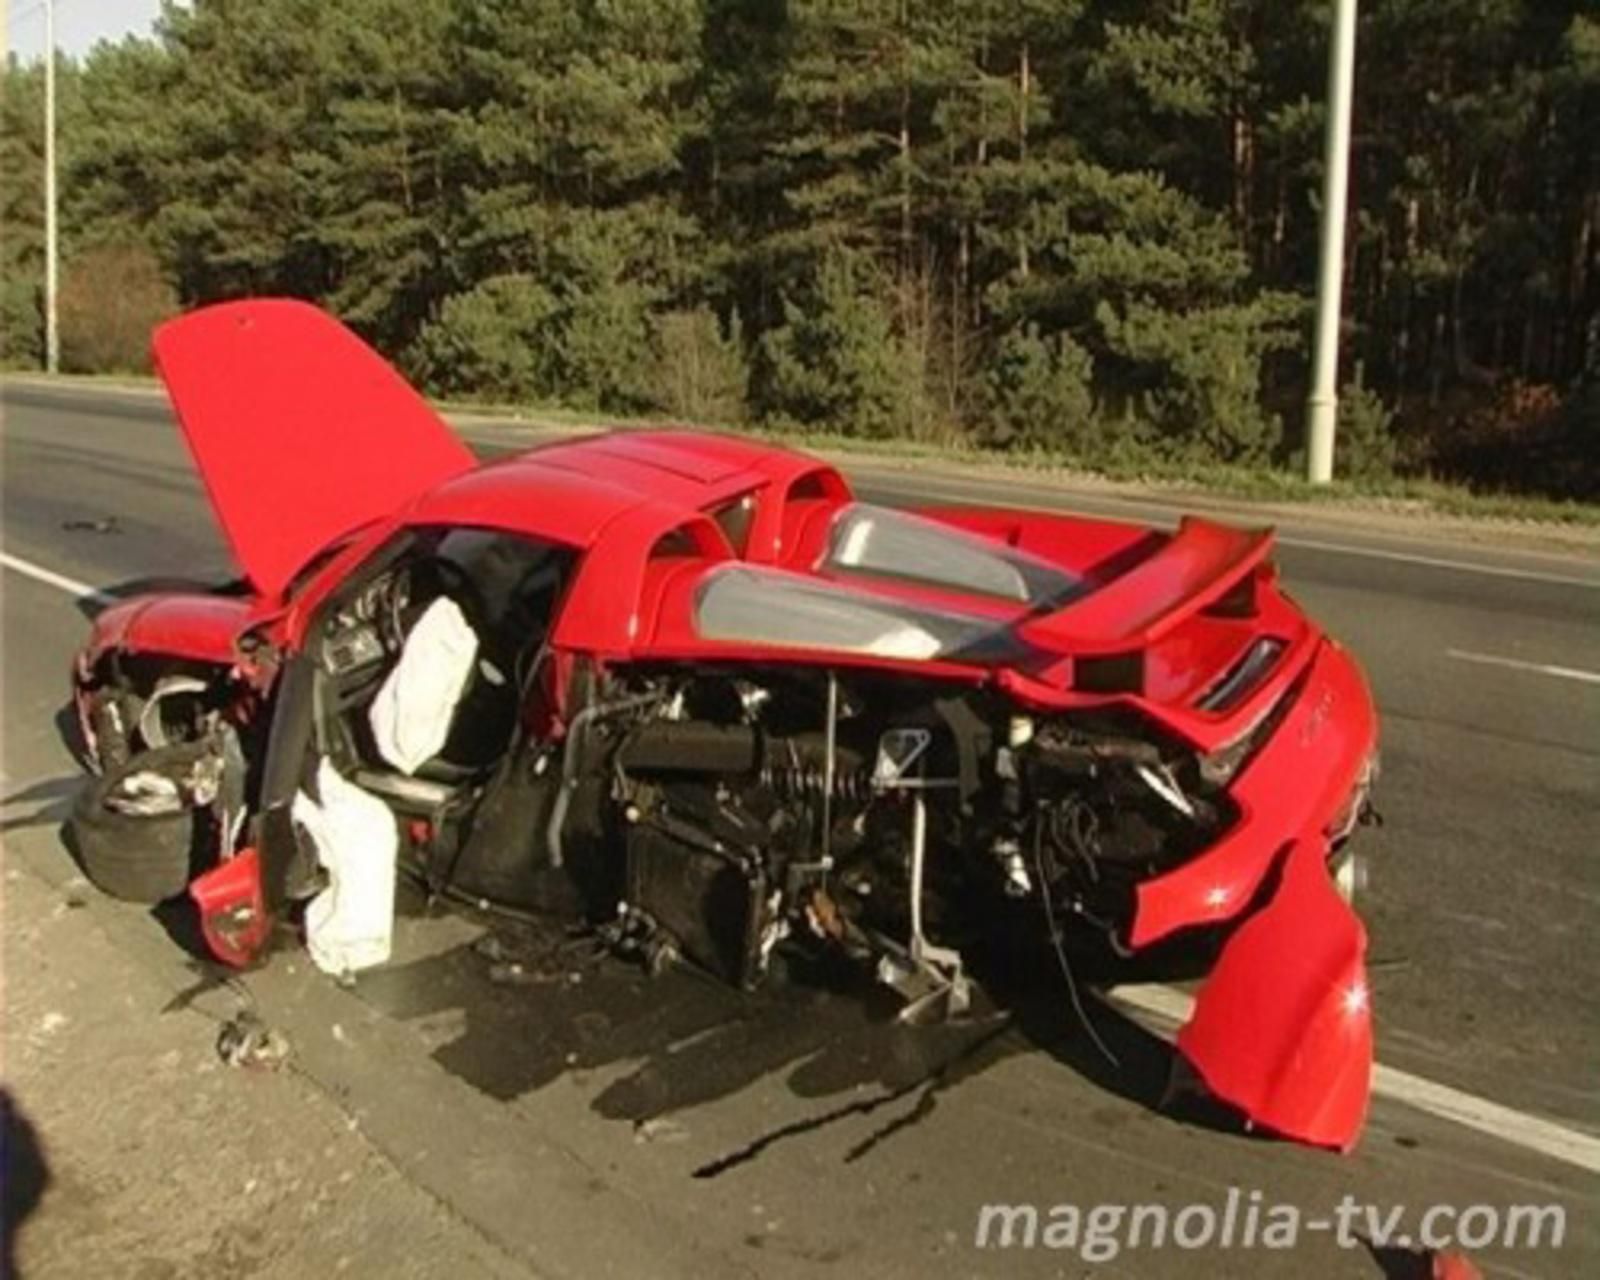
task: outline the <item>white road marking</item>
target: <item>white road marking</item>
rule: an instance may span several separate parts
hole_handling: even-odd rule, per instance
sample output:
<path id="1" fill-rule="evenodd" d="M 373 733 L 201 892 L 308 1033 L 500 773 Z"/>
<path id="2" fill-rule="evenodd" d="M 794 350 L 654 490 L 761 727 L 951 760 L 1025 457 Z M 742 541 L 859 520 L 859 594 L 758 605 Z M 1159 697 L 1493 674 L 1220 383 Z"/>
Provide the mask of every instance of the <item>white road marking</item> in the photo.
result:
<path id="1" fill-rule="evenodd" d="M 1446 651 L 1448 657 L 1463 661 L 1502 667 L 1585 683 L 1600 685 L 1600 673 L 1562 666 L 1532 662 L 1501 656 L 1450 649 Z"/>
<path id="2" fill-rule="evenodd" d="M 1553 584 L 1600 589 L 1600 580 L 1537 570 L 1497 566 L 1418 554 L 1362 547 L 1291 536 L 1281 536 L 1278 540 L 1282 545 L 1333 552 L 1491 576 L 1530 580 Z"/>
<path id="3" fill-rule="evenodd" d="M 1374 1093 L 1444 1119 L 1593 1172 L 1600 1172 L 1600 1140 L 1560 1125 L 1378 1063 L 1374 1076 Z M 1177 1025 L 1187 1021 L 1193 1007 L 1193 998 L 1180 990 L 1156 983 L 1116 987 L 1111 993 L 1112 1000 Z M 76 597 L 104 601 L 112 598 L 85 583 L 0 551 L 0 565 Z M 1600 683 L 1600 676 L 1581 674 Z"/>
<path id="4" fill-rule="evenodd" d="M 1600 1172 L 1600 1138 L 1380 1063 L 1374 1066 L 1373 1094 L 1591 1172 Z M 1150 1015 L 1173 1028 L 1189 1020 L 1195 1000 L 1185 992 L 1160 984 L 1136 984 L 1112 988 L 1107 997 L 1113 1002 Z"/>
<path id="5" fill-rule="evenodd" d="M 67 593 L 79 599 L 85 599 L 98 603 L 111 603 L 114 597 L 86 583 L 66 576 L 8 553 L 0 552 L 0 564 L 23 575 Z"/>
<path id="6" fill-rule="evenodd" d="M 1323 540 L 1279 533 L 1278 545 L 1417 565 L 1461 572 L 1600 590 L 1600 579 L 1540 570 L 1490 564 Z M 1051 514 L 1070 513 L 1075 502 L 1084 510 L 1109 507 L 1137 515 L 1142 520 L 1169 516 L 1173 505 L 1153 504 L 1133 498 L 1079 494 L 1064 489 L 1061 504 L 1042 508 L 1008 499 L 1009 506 Z M 915 500 L 921 492 L 941 482 L 942 476 L 918 476 L 915 490 L 869 478 L 869 487 Z M 971 495 L 973 482 L 950 480 L 947 484 L 955 487 L 951 496 Z M 1221 518 L 1230 518 L 1238 509 L 1221 513 Z M 873 472 L 874 477 L 891 473 Z"/>

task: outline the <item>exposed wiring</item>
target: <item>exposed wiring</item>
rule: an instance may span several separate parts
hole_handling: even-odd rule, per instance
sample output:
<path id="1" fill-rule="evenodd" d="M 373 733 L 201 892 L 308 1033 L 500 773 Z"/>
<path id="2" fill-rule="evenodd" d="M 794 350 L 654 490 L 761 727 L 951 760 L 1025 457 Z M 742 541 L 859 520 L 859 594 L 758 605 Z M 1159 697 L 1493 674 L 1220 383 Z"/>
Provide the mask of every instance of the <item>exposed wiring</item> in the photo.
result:
<path id="1" fill-rule="evenodd" d="M 1036 821 L 1034 829 L 1034 857 L 1035 869 L 1039 877 L 1039 891 L 1052 944 L 1060 969 L 1065 980 L 1073 1008 L 1093 1043 L 1109 1064 L 1119 1070 L 1122 1064 L 1098 1033 L 1082 1001 L 1077 983 L 1063 945 L 1061 932 L 1057 923 L 1048 879 L 1045 874 L 1042 853 L 1043 825 Z"/>

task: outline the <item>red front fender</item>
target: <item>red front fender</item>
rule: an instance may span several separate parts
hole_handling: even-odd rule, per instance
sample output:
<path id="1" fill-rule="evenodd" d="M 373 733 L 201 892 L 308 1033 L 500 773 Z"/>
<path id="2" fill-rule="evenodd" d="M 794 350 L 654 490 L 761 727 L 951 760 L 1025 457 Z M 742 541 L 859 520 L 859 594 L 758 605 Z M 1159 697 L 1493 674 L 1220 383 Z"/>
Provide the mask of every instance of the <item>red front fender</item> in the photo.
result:
<path id="1" fill-rule="evenodd" d="M 1197 999 L 1191 1018 L 1179 1033 L 1177 1044 L 1213 1093 L 1268 1130 L 1310 1143 L 1346 1151 L 1354 1146 L 1366 1119 L 1373 1064 L 1373 1039 L 1365 961 L 1366 933 L 1359 919 L 1338 894 L 1326 869 L 1326 853 L 1320 841 L 1302 841 L 1290 848 L 1275 896 L 1231 936 Z"/>

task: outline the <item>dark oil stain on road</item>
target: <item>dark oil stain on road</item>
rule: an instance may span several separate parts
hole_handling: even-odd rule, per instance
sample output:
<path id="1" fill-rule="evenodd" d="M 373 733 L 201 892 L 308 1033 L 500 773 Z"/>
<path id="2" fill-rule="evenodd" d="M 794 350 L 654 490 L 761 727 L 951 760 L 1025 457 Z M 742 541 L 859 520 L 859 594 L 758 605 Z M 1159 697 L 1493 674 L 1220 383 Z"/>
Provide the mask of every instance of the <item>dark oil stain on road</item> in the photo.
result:
<path id="1" fill-rule="evenodd" d="M 1010 1056 L 1044 1050 L 1120 1094 L 1155 1106 L 1167 1078 L 1171 1050 L 1144 1030 L 1097 1009 L 1098 1028 L 1112 1043 L 1119 1065 L 1103 1060 L 1072 1021 L 1059 981 L 1009 993 L 1002 1004 L 981 991 L 972 1012 L 958 1020 L 923 1026 L 901 1023 L 896 998 L 858 969 L 792 957 L 775 957 L 775 974 L 756 992 L 738 992 L 683 966 L 652 977 L 554 922 L 496 920 L 478 941 L 407 962 L 407 937 L 427 928 L 419 901 L 407 892 L 397 933 L 397 963 L 361 977 L 355 992 L 383 1014 L 410 1023 L 449 1014 L 461 1033 L 432 1052 L 439 1065 L 491 1096 L 509 1103 L 558 1079 L 623 1062 L 638 1065 L 597 1093 L 590 1104 L 600 1116 L 637 1125 L 731 1095 L 787 1068 L 785 1084 L 798 1099 L 814 1101 L 849 1093 L 849 1102 L 808 1112 L 694 1169 L 695 1177 L 710 1178 L 753 1160 L 774 1145 L 849 1117 L 885 1113 L 885 1124 L 843 1154 L 846 1163 L 862 1159 L 892 1137 L 930 1119 L 943 1095 Z"/>

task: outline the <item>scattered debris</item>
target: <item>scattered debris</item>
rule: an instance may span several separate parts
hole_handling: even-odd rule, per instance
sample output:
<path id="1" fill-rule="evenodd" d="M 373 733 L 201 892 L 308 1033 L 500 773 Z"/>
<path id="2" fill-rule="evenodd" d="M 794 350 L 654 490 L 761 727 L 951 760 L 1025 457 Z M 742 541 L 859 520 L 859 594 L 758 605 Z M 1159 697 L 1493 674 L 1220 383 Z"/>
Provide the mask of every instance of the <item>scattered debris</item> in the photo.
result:
<path id="1" fill-rule="evenodd" d="M 155 769 L 143 769 L 120 778 L 107 792 L 104 799 L 106 807 L 124 815 L 146 817 L 173 814 L 191 807 L 203 807 L 211 804 L 218 794 L 223 766 L 222 756 L 206 753 L 194 759 L 181 761 L 178 772 L 160 772 Z"/>
<path id="2" fill-rule="evenodd" d="M 88 532 L 98 534 L 120 534 L 122 530 L 118 516 L 113 515 L 97 518 L 76 518 L 62 521 L 60 526 L 64 531 L 75 532 Z"/>
<path id="3" fill-rule="evenodd" d="M 508 959 L 510 953 L 498 936 L 492 933 L 486 933 L 475 941 L 472 945 L 473 952 L 484 959 L 494 963 L 502 962 Z"/>
<path id="4" fill-rule="evenodd" d="M 223 1025 L 217 1039 L 216 1046 L 218 1054 L 224 1063 L 233 1067 L 275 1069 L 288 1058 L 290 1049 L 287 1039 L 280 1033 L 269 1027 L 252 1010 L 243 1010 Z"/>
<path id="5" fill-rule="evenodd" d="M 149 816 L 177 812 L 183 807 L 183 800 L 175 780 L 150 770 L 128 775 L 106 797 L 106 806 L 120 813 L 139 816 Z"/>
<path id="6" fill-rule="evenodd" d="M 509 986 L 526 986 L 559 983 L 577 985 L 583 982 L 583 974 L 571 965 L 593 963 L 606 955 L 606 947 L 589 933 L 573 935 L 561 941 L 522 945 L 508 941 L 493 933 L 485 933 L 471 944 L 472 953 L 488 963 L 486 975 L 493 984 Z"/>
<path id="7" fill-rule="evenodd" d="M 685 1140 L 688 1136 L 688 1131 L 681 1123 L 665 1117 L 655 1117 L 636 1121 L 634 1125 L 634 1141 L 639 1144 L 659 1142 L 677 1142 Z"/>
<path id="8" fill-rule="evenodd" d="M 512 986 L 536 984 L 549 981 L 549 978 L 536 972 L 530 972 L 519 962 L 491 963 L 487 974 L 489 981 L 495 984 Z"/>

